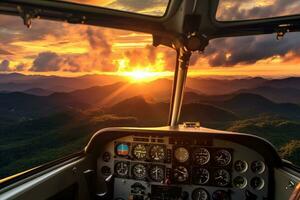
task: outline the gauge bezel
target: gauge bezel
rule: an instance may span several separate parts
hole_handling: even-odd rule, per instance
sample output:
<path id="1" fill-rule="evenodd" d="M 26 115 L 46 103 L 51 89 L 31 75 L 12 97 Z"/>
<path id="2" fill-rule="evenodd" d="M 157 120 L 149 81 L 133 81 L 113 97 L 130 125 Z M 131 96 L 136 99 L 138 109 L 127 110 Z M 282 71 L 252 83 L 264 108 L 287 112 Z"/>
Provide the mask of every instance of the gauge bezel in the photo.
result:
<path id="1" fill-rule="evenodd" d="M 166 176 L 166 167 L 163 165 L 158 165 L 154 164 L 155 165 L 151 165 L 149 168 L 148 173 L 148 177 L 154 182 L 161 182 L 165 180 Z M 163 179 L 161 180 L 157 180 L 153 178 L 152 179 L 151 173 L 152 169 L 156 168 L 154 167 L 158 167 L 162 169 L 163 171 Z"/>
<path id="2" fill-rule="evenodd" d="M 256 174 L 263 174 L 266 170 L 266 166 L 265 162 L 264 162 L 260 160 L 257 160 L 252 162 L 250 167 L 252 172 Z M 254 170 L 253 171 L 253 166 L 255 163 L 259 163 L 262 164 L 262 169 L 258 171 Z"/>
<path id="3" fill-rule="evenodd" d="M 117 177 L 128 178 L 129 177 L 130 169 L 130 162 L 128 161 L 116 161 L 114 164 L 114 173 Z M 127 174 L 125 175 L 121 175 L 118 173 L 117 172 L 116 168 L 119 163 L 126 163 L 128 167 Z"/>
<path id="4" fill-rule="evenodd" d="M 213 155 L 213 160 L 215 165 L 219 167 L 226 167 L 231 165 L 229 164 L 233 164 L 232 163 L 233 158 L 232 151 L 231 149 L 220 148 L 222 149 L 215 149 L 215 151 Z M 223 152 L 221 151 L 226 152 L 227 152 L 229 156 L 230 159 L 225 164 L 221 164 L 217 161 L 216 160 L 216 156 L 219 152 Z"/>
<path id="5" fill-rule="evenodd" d="M 149 148 L 149 159 L 154 162 L 164 162 L 166 160 L 167 156 L 167 149 L 165 145 L 159 144 L 152 144 Z M 161 147 L 159 148 L 163 149 L 164 153 L 164 157 L 162 159 L 156 160 L 153 158 L 152 157 L 152 149 L 155 147 Z"/>
<path id="6" fill-rule="evenodd" d="M 241 189 L 244 189 L 248 184 L 248 182 L 246 178 L 247 177 L 241 176 L 236 176 L 234 179 L 233 177 L 232 184 L 235 188 Z M 235 182 L 237 178 L 242 178 L 244 182 L 242 186 L 237 186 L 235 183 Z"/>
<path id="7" fill-rule="evenodd" d="M 111 157 L 111 153 L 107 151 L 103 153 L 102 156 L 102 161 L 106 162 L 106 163 L 110 161 L 112 156 Z"/>
<path id="8" fill-rule="evenodd" d="M 148 144 L 144 143 L 133 143 L 132 145 L 131 154 L 132 156 L 135 160 L 144 161 L 148 159 L 148 155 L 149 151 L 148 148 Z M 135 148 L 138 146 L 141 145 L 145 147 L 145 151 L 146 151 L 145 153 L 145 157 L 143 158 L 138 158 L 135 154 Z"/>
<path id="9" fill-rule="evenodd" d="M 238 160 L 234 162 L 233 167 L 235 171 L 241 174 L 247 172 L 247 171 L 249 167 L 249 165 L 247 161 L 243 160 Z M 241 163 L 245 164 L 245 167 L 241 170 L 237 170 L 236 168 L 236 164 L 239 162 L 243 162 Z"/>
<path id="10" fill-rule="evenodd" d="M 205 192 L 207 196 L 207 198 L 205 199 L 200 199 L 203 200 L 209 200 L 210 199 L 210 195 L 209 195 L 208 191 L 203 188 L 197 188 L 193 190 L 191 196 L 192 200 L 197 200 L 199 199 L 195 199 L 195 193 L 199 191 L 200 190 Z"/>
<path id="11" fill-rule="evenodd" d="M 193 184 L 198 185 L 208 185 L 208 182 L 209 184 L 211 178 L 210 171 L 207 169 L 203 167 L 194 167 L 192 171 L 192 176 Z M 198 181 L 195 180 L 199 180 L 197 176 L 196 175 L 197 172 L 195 172 L 200 170 L 206 170 L 208 172 L 208 176 L 207 180 L 203 183 L 199 183 Z"/>
<path id="12" fill-rule="evenodd" d="M 133 163 L 131 169 L 131 174 L 133 178 L 139 180 L 143 180 L 147 178 L 148 174 L 148 168 L 146 164 L 140 163 Z M 135 169 L 138 165 L 143 166 L 145 170 L 144 173 L 143 177 L 141 177 L 137 176 L 135 172 L 134 171 Z"/>
<path id="13" fill-rule="evenodd" d="M 131 149 L 131 144 L 127 142 L 116 142 L 115 144 L 114 151 L 115 155 L 119 157 L 128 157 L 130 155 Z M 128 147 L 128 154 L 126 155 L 119 155 L 117 149 L 118 146 L 122 144 L 126 144 Z"/>
<path id="14" fill-rule="evenodd" d="M 108 166 L 105 165 L 101 167 L 101 174 L 105 176 L 110 176 L 112 173 L 112 169 Z M 104 171 L 106 170 L 109 170 L 109 172 Z"/>
<path id="15" fill-rule="evenodd" d="M 190 171 L 188 167 L 184 165 L 177 165 L 176 167 L 175 165 L 172 171 L 172 179 L 175 183 L 182 184 L 189 183 L 190 179 Z M 181 168 L 180 167 L 186 168 L 185 169 L 187 173 L 187 177 L 186 180 L 182 181 L 178 181 L 177 177 L 176 179 L 175 176 L 175 169 Z"/>
<path id="16" fill-rule="evenodd" d="M 198 166 L 202 166 L 206 165 L 210 162 L 211 158 L 211 153 L 209 149 L 205 147 L 198 147 L 194 148 L 192 152 L 192 156 L 193 164 L 197 165 Z M 203 149 L 207 151 L 208 153 L 208 158 L 204 163 L 200 163 L 196 162 L 195 155 L 196 157 L 196 153 L 199 153 L 199 150 L 203 150 Z"/>
<path id="17" fill-rule="evenodd" d="M 185 146 L 181 146 L 183 145 L 179 146 L 174 146 L 173 149 L 173 160 L 175 163 L 184 164 L 188 164 L 190 162 L 191 158 L 191 153 L 189 152 L 191 152 L 189 148 Z M 177 158 L 176 155 L 176 150 L 181 149 L 181 148 L 186 150 L 188 154 L 188 156 L 186 160 L 182 160 L 182 161 Z"/>
<path id="18" fill-rule="evenodd" d="M 255 176 L 257 177 L 253 177 L 250 181 L 250 185 L 253 190 L 259 191 L 263 189 L 265 185 L 265 180 L 261 177 Z M 259 187 L 253 187 L 253 180 L 256 180 L 254 179 L 258 179 L 262 182 L 261 183 Z"/>
<path id="19" fill-rule="evenodd" d="M 221 168 L 217 168 L 219 169 L 214 170 L 212 178 L 212 182 L 213 181 L 215 186 L 222 187 L 227 187 L 231 186 L 232 179 L 231 174 L 227 169 Z M 226 172 L 227 175 L 228 173 L 229 178 L 227 182 L 227 184 L 222 184 L 222 185 L 218 183 L 218 181 L 216 179 L 216 174 L 218 171 L 222 171 Z"/>

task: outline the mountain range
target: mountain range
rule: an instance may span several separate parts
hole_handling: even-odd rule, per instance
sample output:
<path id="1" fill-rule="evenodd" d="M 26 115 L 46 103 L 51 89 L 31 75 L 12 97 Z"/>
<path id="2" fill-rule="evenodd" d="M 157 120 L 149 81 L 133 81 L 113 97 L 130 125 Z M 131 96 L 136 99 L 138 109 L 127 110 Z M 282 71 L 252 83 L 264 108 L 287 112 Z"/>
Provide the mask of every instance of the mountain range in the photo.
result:
<path id="1" fill-rule="evenodd" d="M 15 74 L 0 74 L 0 178 L 38 165 L 81 149 L 86 144 L 93 133 L 101 128 L 117 126 L 163 126 L 167 124 L 170 105 L 169 105 L 172 88 L 172 79 L 159 79 L 149 82 L 129 82 L 124 77 L 97 75 L 88 75 L 80 77 L 65 77 Z M 299 130 L 300 124 L 300 78 L 295 77 L 278 79 L 254 78 L 195 78 L 188 78 L 180 121 L 199 121 L 201 125 L 206 127 L 254 134 L 265 138 L 272 142 L 280 151 L 282 156 L 300 165 L 298 157 L 300 150 L 299 146 L 300 140 Z"/>
<path id="2" fill-rule="evenodd" d="M 97 87 L 101 87 L 123 83 L 122 88 L 113 92 L 119 93 L 118 97 L 125 97 L 121 100 L 138 95 L 149 96 L 160 101 L 169 101 L 169 97 L 171 96 L 172 80 L 168 78 L 160 79 L 151 82 L 141 83 L 130 83 L 126 77 L 119 76 L 99 75 L 88 75 L 76 77 L 45 76 L 39 75 L 27 75 L 16 73 L 10 74 L 0 74 L 0 93 L 19 92 L 40 96 L 47 96 L 56 93 L 66 93 L 89 89 L 93 88 L 95 91 Z M 192 77 L 187 79 L 187 91 L 209 96 L 218 96 L 219 99 L 223 96 L 240 93 L 248 93 L 257 94 L 278 103 L 291 103 L 300 104 L 300 77 L 294 77 L 274 79 L 268 79 L 259 77 L 251 78 L 225 78 Z M 116 103 L 118 101 L 112 101 L 110 104 Z"/>

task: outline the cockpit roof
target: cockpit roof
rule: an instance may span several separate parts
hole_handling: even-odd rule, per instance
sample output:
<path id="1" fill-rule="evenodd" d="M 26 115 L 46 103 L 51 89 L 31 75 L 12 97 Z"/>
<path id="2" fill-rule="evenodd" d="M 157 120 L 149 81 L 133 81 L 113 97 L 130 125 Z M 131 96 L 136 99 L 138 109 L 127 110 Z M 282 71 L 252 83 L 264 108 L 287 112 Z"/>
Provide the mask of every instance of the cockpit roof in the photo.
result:
<path id="1" fill-rule="evenodd" d="M 175 0 L 166 1 L 168 0 L 153 1 L 164 8 L 166 13 L 158 12 L 153 16 L 148 15 L 132 8 L 130 10 L 123 6 L 122 11 L 110 8 L 119 8 L 111 1 L 90 1 L 93 6 L 87 5 L 87 1 L 75 0 L 62 1 L 44 0 L 2 0 L 0 4 L 0 13 L 16 15 L 20 15 L 24 20 L 25 24 L 29 22 L 33 18 L 42 18 L 56 20 L 66 21 L 70 23 L 76 23 L 115 28 L 149 33 L 154 36 L 154 45 L 162 44 L 168 46 L 176 45 L 176 40 L 180 40 L 183 35 L 188 36 L 188 34 L 195 33 L 199 34 L 210 40 L 215 38 L 261 34 L 277 33 L 281 36 L 287 32 L 300 31 L 299 15 L 295 15 L 296 11 L 292 13 L 294 15 L 286 15 L 282 17 L 231 21 L 217 21 L 216 16 L 219 4 L 219 0 L 195 0 L 191 1 Z M 106 8 L 94 6 L 102 2 L 101 6 L 106 2 L 110 2 Z M 231 2 L 231 0 L 220 0 L 220 2 L 226 1 Z M 280 0 L 277 0 L 280 4 Z"/>

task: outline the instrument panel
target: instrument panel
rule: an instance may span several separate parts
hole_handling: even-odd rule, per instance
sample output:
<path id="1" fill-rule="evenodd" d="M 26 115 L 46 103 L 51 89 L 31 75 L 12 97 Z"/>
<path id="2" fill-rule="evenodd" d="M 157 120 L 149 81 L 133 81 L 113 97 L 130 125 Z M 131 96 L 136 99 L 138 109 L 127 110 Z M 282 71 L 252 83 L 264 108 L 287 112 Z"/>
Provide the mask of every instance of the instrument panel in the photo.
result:
<path id="1" fill-rule="evenodd" d="M 230 141 L 215 139 L 211 139 L 179 137 L 138 136 L 132 135 L 119 138 L 105 145 L 97 162 L 98 176 L 105 178 L 109 176 L 113 176 L 113 181 L 114 199 L 118 200 L 135 199 L 139 200 L 146 199 L 180 199 L 203 200 L 219 200 L 242 199 L 252 200 L 257 199 L 268 199 L 268 187 L 269 169 L 263 157 L 252 149 Z"/>

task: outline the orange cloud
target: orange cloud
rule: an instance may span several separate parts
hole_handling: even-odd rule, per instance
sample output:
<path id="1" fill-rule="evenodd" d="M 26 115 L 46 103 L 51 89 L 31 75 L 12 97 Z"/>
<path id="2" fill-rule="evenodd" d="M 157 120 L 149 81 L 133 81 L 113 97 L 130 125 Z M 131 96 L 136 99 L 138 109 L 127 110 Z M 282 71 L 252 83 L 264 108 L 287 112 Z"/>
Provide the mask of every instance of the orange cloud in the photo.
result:
<path id="1" fill-rule="evenodd" d="M 28 29 L 22 24 L 22 20 L 18 17 L 6 16 L 0 16 L 0 63 L 3 63 L 2 71 L 40 72 L 57 73 L 71 72 L 74 73 L 118 73 L 138 71 L 157 72 L 173 71 L 176 61 L 176 52 L 170 48 L 162 47 L 155 48 L 151 46 L 152 40 L 152 36 L 147 34 L 124 31 L 81 25 L 76 25 L 58 22 L 53 22 L 41 20 L 34 20 L 32 29 Z M 254 73 L 277 74 L 286 70 L 290 73 L 294 70 L 299 71 L 296 67 L 299 62 L 300 49 L 297 45 L 300 40 L 297 33 L 289 33 L 283 41 L 277 41 L 274 35 L 255 36 L 247 37 L 217 39 L 210 42 L 203 55 L 196 54 L 192 56 L 190 64 L 194 74 L 203 73 L 203 70 L 210 73 L 228 74 L 249 73 L 252 69 Z M 259 66 L 268 70 L 259 70 Z M 282 67 L 287 64 L 290 67 Z"/>

